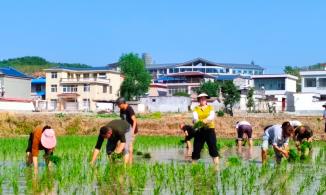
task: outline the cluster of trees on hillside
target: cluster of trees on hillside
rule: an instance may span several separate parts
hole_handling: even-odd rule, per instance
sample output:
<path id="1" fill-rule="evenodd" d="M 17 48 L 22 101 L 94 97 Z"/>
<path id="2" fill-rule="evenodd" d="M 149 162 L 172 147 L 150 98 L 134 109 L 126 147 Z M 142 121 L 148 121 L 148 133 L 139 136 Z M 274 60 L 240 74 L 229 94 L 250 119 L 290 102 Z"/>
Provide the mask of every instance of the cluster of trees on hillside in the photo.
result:
<path id="1" fill-rule="evenodd" d="M 35 73 L 43 72 L 43 70 L 48 68 L 55 67 L 69 67 L 80 68 L 91 67 L 91 66 L 83 64 L 75 63 L 62 63 L 50 62 L 45 59 L 41 57 L 35 56 L 25 56 L 27 57 L 23 57 L 8 59 L 0 61 L 0 67 L 7 67 L 9 66 L 27 74 L 32 75 Z"/>

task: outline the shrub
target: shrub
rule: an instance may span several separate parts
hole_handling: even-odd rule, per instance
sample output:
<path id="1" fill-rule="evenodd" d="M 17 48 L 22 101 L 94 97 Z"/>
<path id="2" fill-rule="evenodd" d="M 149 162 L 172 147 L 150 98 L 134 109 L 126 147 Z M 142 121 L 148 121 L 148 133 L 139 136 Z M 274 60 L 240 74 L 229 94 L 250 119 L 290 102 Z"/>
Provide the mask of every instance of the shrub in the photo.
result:
<path id="1" fill-rule="evenodd" d="M 224 115 L 224 111 L 220 110 L 218 111 L 216 111 L 217 116 L 219 117 L 223 117 Z"/>
<path id="2" fill-rule="evenodd" d="M 66 131 L 68 135 L 72 135 L 77 133 L 81 128 L 81 119 L 77 117 L 78 118 L 73 119 L 68 125 L 66 128 Z"/>

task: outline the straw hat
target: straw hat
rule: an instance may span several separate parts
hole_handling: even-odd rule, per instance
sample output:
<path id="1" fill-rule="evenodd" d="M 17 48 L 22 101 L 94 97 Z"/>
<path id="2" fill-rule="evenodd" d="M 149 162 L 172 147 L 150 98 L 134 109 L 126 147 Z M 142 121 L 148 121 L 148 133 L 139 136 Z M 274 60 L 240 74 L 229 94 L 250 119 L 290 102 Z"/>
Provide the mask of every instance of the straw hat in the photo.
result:
<path id="1" fill-rule="evenodd" d="M 205 93 L 201 93 L 197 96 L 197 100 L 199 100 L 199 98 L 204 97 L 208 98 L 207 99 L 211 98 Z"/>
<path id="2" fill-rule="evenodd" d="M 41 143 L 44 148 L 51 149 L 55 147 L 57 142 L 56 139 L 55 133 L 53 129 L 45 129 L 42 134 L 41 139 Z"/>

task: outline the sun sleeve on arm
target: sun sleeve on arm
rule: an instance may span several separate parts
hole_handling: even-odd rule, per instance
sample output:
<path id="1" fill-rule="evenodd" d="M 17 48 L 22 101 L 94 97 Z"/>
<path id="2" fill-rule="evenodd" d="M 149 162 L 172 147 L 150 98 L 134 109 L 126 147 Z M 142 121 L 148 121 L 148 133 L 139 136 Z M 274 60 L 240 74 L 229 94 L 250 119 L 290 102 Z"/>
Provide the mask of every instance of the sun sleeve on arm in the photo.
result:
<path id="1" fill-rule="evenodd" d="M 104 138 L 100 135 L 99 134 L 96 145 L 95 146 L 96 149 L 100 150 L 102 145 L 104 141 Z"/>

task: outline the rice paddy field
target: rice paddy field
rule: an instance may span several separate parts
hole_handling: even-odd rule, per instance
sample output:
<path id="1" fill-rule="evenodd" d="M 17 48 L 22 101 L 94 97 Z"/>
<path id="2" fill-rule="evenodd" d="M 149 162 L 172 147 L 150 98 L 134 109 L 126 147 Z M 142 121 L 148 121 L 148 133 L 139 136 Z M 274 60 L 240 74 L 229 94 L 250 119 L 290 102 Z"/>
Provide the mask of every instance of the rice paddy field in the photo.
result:
<path id="1" fill-rule="evenodd" d="M 182 137 L 172 136 L 138 136 L 135 143 L 134 162 L 132 166 L 125 166 L 119 159 L 114 162 L 108 160 L 103 147 L 96 165 L 92 166 L 89 163 L 97 136 L 59 136 L 55 155 L 59 157 L 56 164 L 49 167 L 45 166 L 41 150 L 39 158 L 39 174 L 35 176 L 32 168 L 25 165 L 25 151 L 27 144 L 27 138 L 0 138 L 0 194 L 321 194 L 326 194 L 326 142 L 314 142 L 312 151 L 307 159 L 290 162 L 284 160 L 281 164 L 276 165 L 271 151 L 268 163 L 261 165 L 259 141 L 255 141 L 253 149 L 243 147 L 241 152 L 236 149 L 234 139 L 218 139 L 218 146 L 221 157 L 221 161 L 218 167 L 213 165 L 206 149 L 202 152 L 202 159 L 196 164 L 191 163 L 184 145 L 180 144 Z"/>

